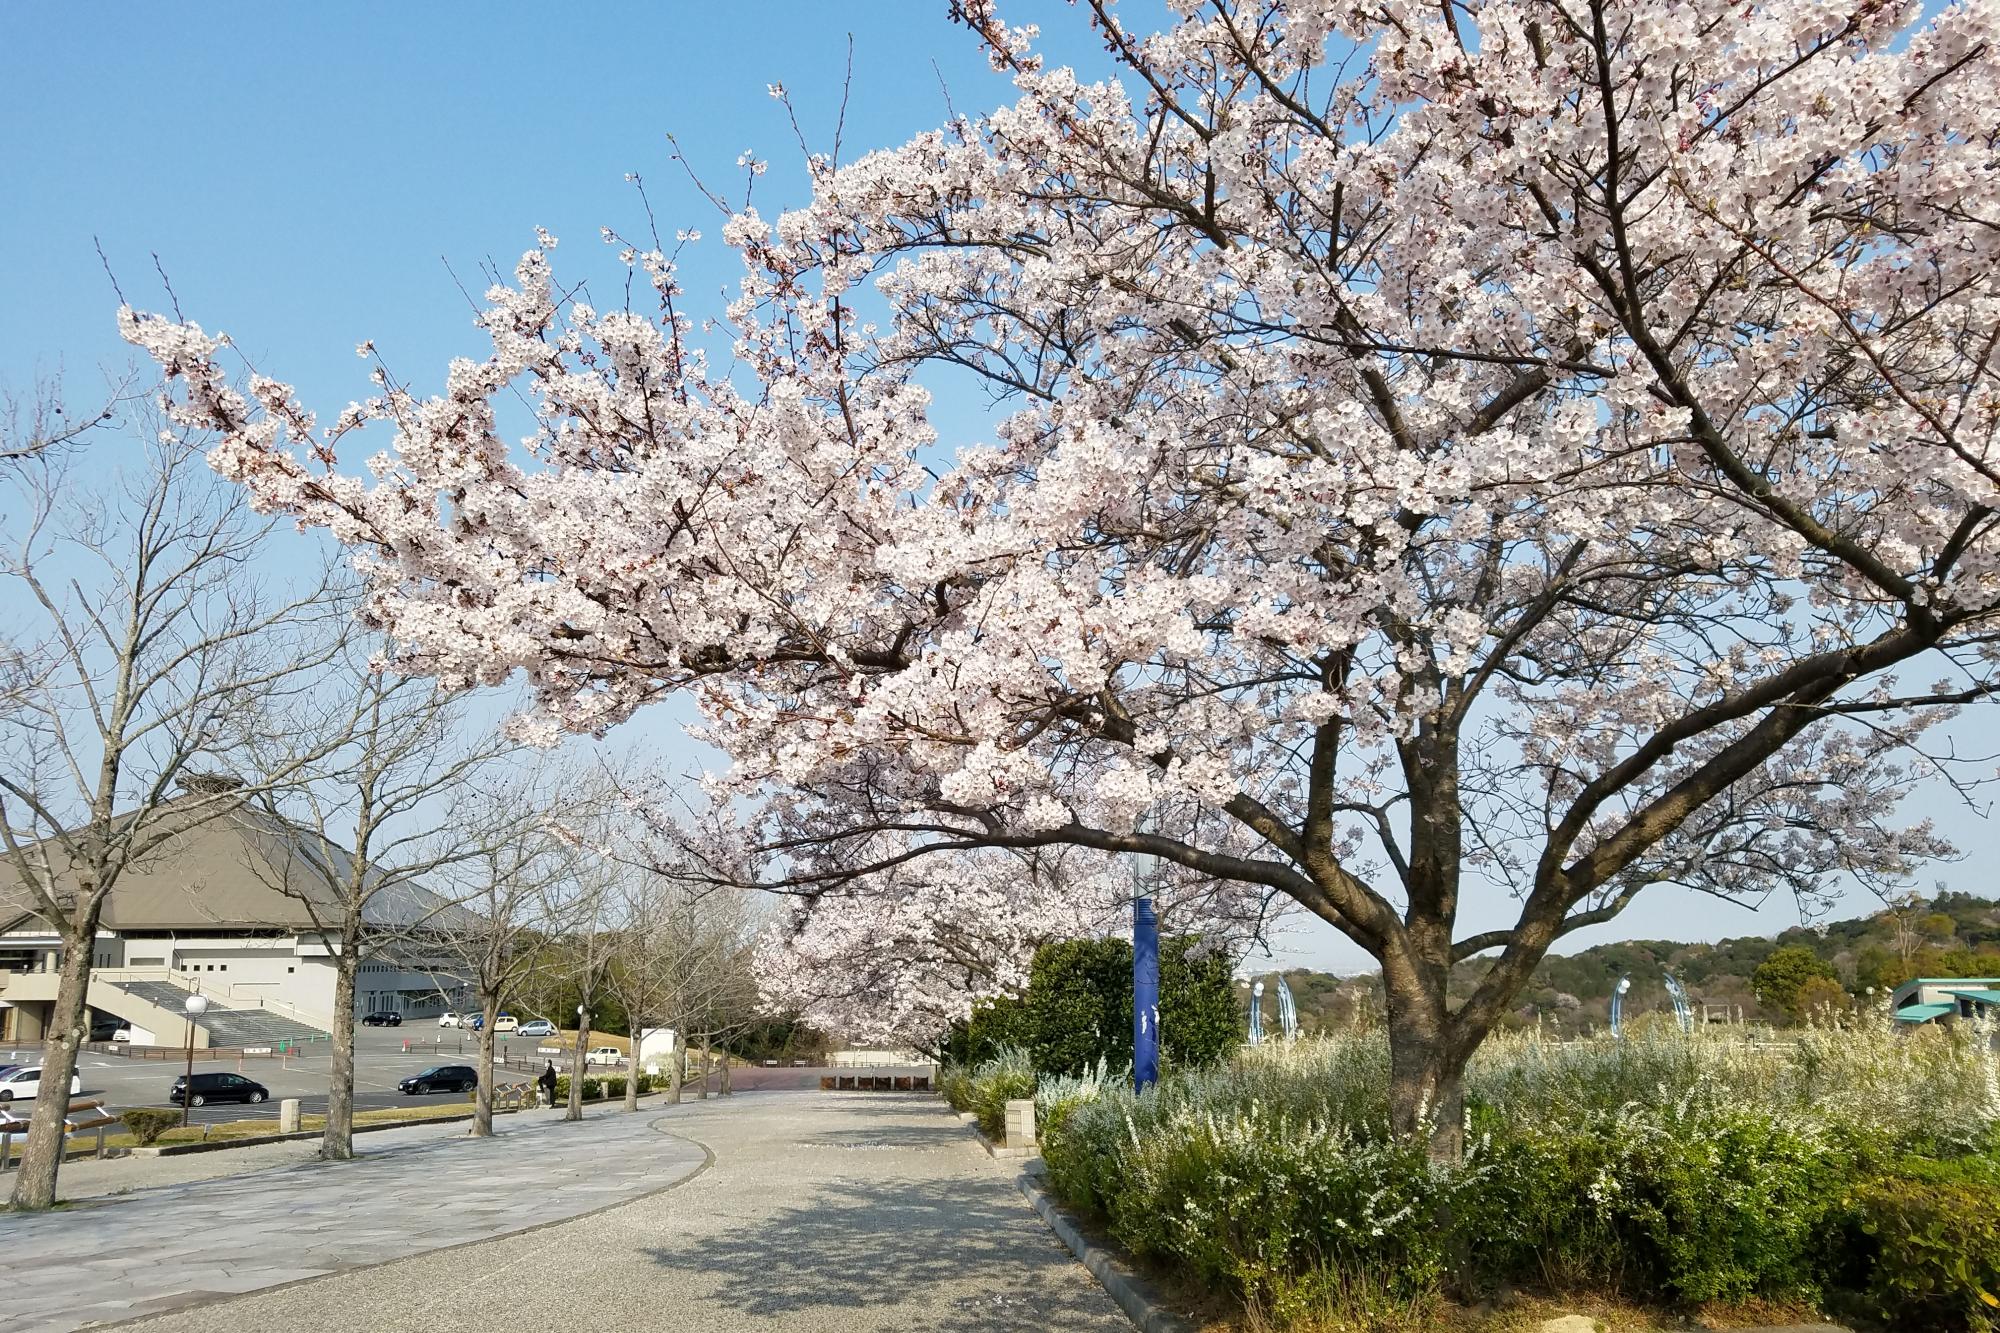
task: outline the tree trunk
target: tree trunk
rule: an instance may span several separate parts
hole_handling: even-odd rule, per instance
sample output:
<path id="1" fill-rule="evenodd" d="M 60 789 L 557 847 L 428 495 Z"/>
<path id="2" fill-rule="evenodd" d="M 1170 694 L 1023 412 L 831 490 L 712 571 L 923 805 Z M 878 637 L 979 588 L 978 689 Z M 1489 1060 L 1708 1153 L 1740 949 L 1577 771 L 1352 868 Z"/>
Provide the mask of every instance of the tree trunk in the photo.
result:
<path id="1" fill-rule="evenodd" d="M 719 1095 L 726 1096 L 731 1095 L 731 1070 L 729 1053 L 726 1047 L 721 1053 L 719 1071 Z"/>
<path id="2" fill-rule="evenodd" d="M 573 1051 L 571 1075 L 567 1107 L 564 1119 L 568 1121 L 577 1121 L 582 1119 L 583 1080 L 585 1076 L 587 1044 L 590 1030 L 588 1011 L 578 1016 L 579 1023 Z"/>
<path id="3" fill-rule="evenodd" d="M 358 930 L 344 930 L 336 967 L 327 1109 L 320 1154 L 324 1160 L 350 1160 L 353 1156 L 353 1102 L 355 1019 L 355 982 L 359 951 Z"/>
<path id="4" fill-rule="evenodd" d="M 708 1083 L 709 1073 L 709 1048 L 705 1039 L 702 1045 L 699 1066 L 699 1082 L 697 1094 L 697 1100 L 707 1100 L 709 1095 Z"/>
<path id="5" fill-rule="evenodd" d="M 676 1030 L 674 1044 L 668 1056 L 668 1079 L 667 1100 L 669 1104 L 679 1104 L 682 1100 L 682 1093 L 686 1061 L 686 1050 L 681 1033 Z"/>
<path id="6" fill-rule="evenodd" d="M 638 1108 L 638 1085 L 642 1070 L 640 1059 L 639 1036 L 644 1030 L 638 1021 L 631 1017 L 628 1009 L 628 1031 L 631 1035 L 631 1056 L 624 1094 L 624 1110 L 635 1113 Z"/>
<path id="7" fill-rule="evenodd" d="M 19 1209 L 43 1209 L 53 1206 L 66 1144 L 64 1124 L 68 1106 L 70 1081 L 75 1068 L 93 959 L 96 919 L 94 913 L 78 944 L 65 938 L 57 993 L 45 1038 L 40 1086 L 12 1196 L 12 1206 Z"/>
<path id="8" fill-rule="evenodd" d="M 1392 1132 L 1400 1136 L 1421 1135 L 1428 1140 L 1430 1156 L 1434 1161 L 1452 1161 L 1462 1156 L 1464 1121 L 1463 1075 L 1470 1048 L 1456 1039 L 1448 1014 L 1441 976 L 1431 984 L 1404 977 L 1389 981 L 1394 969 L 1385 967 L 1390 1065 L 1389 1107 Z"/>
<path id="9" fill-rule="evenodd" d="M 477 1085 L 475 1091 L 473 1137 L 493 1137 L 493 1082 L 495 1034 L 494 1029 L 498 1008 L 498 996 L 489 993 L 481 997 L 483 1021 L 478 1036 L 478 1051 L 476 1059 Z"/>

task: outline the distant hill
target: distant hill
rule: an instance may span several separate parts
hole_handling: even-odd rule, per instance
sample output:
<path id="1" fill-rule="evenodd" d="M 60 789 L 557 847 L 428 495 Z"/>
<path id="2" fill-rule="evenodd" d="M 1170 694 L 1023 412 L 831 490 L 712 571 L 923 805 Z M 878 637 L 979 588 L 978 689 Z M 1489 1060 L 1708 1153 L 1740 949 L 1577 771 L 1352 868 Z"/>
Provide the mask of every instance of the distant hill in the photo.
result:
<path id="1" fill-rule="evenodd" d="M 1544 960 L 1524 993 L 1512 1023 L 1550 1027 L 1566 1032 L 1601 1027 L 1607 1022 L 1610 992 L 1619 974 L 1629 974 L 1634 984 L 1624 1003 L 1628 1016 L 1670 1008 L 1662 978 L 1670 969 L 1682 980 L 1696 1004 L 1722 1016 L 1777 1021 L 1782 1016 L 1763 1009 L 1751 988 L 1752 972 L 1778 947 L 1802 944 L 1832 964 L 1850 993 L 1861 998 L 1870 986 L 1884 991 L 1913 976 L 2000 976 L 2000 902 L 1961 893 L 1943 893 L 1933 899 L 1915 898 L 1873 914 L 1787 930 L 1770 937 L 1747 936 L 1706 943 L 1642 940 L 1619 941 Z M 1302 969 L 1285 972 L 1305 1030 L 1323 1030 L 1380 1021 L 1381 993 L 1377 974 L 1348 977 Z M 1468 995 L 1490 962 L 1472 958 L 1455 969 L 1452 988 L 1455 999 Z M 1275 1030 L 1275 997 L 1265 996 L 1267 1028 Z"/>

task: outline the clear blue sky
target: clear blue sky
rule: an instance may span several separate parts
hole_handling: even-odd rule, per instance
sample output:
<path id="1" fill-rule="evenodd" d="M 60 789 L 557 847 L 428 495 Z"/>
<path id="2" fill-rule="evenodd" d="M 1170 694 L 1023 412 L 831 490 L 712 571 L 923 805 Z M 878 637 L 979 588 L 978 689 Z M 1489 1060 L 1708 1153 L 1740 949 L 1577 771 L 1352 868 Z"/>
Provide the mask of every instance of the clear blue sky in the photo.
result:
<path id="1" fill-rule="evenodd" d="M 451 3 L 118 5 L 69 1 L 0 9 L 0 43 L 9 53 L 0 106 L 0 390 L 62 369 L 76 397 L 86 397 L 100 369 L 128 359 L 112 328 L 116 300 L 92 242 L 98 238 L 128 298 L 144 308 L 166 305 L 151 255 L 157 252 L 189 317 L 232 334 L 262 370 L 291 381 L 325 414 L 369 389 L 354 346 L 371 338 L 401 377 L 435 388 L 449 357 L 481 348 L 445 260 L 477 295 L 487 261 L 507 270 L 541 224 L 559 236 L 558 275 L 616 280 L 598 228 L 639 229 L 645 220 L 625 173 L 643 174 L 663 229 L 692 225 L 714 238 L 719 220 L 668 158 L 670 131 L 711 184 L 739 191 L 736 155 L 748 148 L 775 164 L 758 188 L 769 212 L 798 196 L 797 147 L 770 82 L 790 88 L 815 149 L 829 147 L 850 32 L 855 51 L 843 157 L 895 143 L 944 119 L 946 91 L 960 111 L 981 111 L 1009 95 L 967 35 L 947 22 L 945 0 L 548 5 Z M 1797 920 L 1788 901 L 1775 901 L 1757 915 L 1666 889 L 1650 890 L 1608 934 L 1688 938 L 1771 931 Z M 1103 58 L 1072 8 L 1049 0 L 1013 0 L 1003 12 L 1043 22 L 1055 60 L 1093 66 Z M 1955 887 L 1988 891 L 1989 825 L 1952 809 L 1939 789 L 1939 813 L 1973 858 L 1937 872 Z M 734 269 L 712 239 L 683 265 L 698 309 L 712 309 Z M 1361 956 L 1328 930 L 1301 928 L 1283 953 L 1317 965 L 1357 966 Z M 694 753 L 663 718 L 644 729 L 676 769 Z M 1492 913 L 1469 909 L 1467 929 L 1499 923 Z M 1969 741 L 1994 737 L 1991 724 L 1966 729 Z"/>

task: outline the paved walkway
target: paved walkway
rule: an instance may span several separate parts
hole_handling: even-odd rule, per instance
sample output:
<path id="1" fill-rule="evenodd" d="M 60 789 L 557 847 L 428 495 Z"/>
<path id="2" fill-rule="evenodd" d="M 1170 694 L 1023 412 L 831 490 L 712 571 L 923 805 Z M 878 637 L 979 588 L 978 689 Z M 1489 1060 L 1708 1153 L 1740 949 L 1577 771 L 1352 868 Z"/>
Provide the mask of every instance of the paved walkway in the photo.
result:
<path id="1" fill-rule="evenodd" d="M 498 1141 L 432 1142 L 346 1164 L 283 1168 L 231 1179 L 148 1190 L 47 1216 L 0 1219 L 0 1291 L 10 1328 L 56 1331 L 163 1311 L 133 1325 L 157 1333 L 239 1327 L 300 1333 L 365 1328 L 374 1333 L 547 1324 L 574 1327 L 1017 1333 L 1053 1329 L 1123 1333 L 1131 1325 L 1031 1211 L 1012 1184 L 1012 1166 L 990 1161 L 939 1101 L 889 1095 L 767 1092 L 626 1115 L 602 1111 L 581 1126 L 526 1122 Z M 238 1292 L 225 1308 L 194 1308 Z"/>

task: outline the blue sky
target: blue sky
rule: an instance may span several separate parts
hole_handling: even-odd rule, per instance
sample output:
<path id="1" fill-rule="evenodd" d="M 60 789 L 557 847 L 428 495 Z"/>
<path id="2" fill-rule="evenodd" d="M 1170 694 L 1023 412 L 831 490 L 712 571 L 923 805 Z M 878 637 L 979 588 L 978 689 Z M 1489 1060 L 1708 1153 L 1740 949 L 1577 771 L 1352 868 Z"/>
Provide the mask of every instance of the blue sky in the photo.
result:
<path id="1" fill-rule="evenodd" d="M 126 297 L 144 308 L 167 304 L 152 258 L 157 253 L 189 318 L 229 332 L 260 369 L 292 382 L 325 413 L 369 390 L 355 345 L 371 339 L 401 377 L 435 388 L 449 358 L 481 347 L 447 262 L 476 296 L 489 261 L 505 271 L 543 225 L 560 237 L 559 276 L 616 278 L 598 229 L 640 230 L 645 218 L 626 173 L 641 173 L 663 228 L 697 227 L 714 238 L 720 220 L 669 159 L 670 132 L 710 183 L 738 193 L 737 155 L 748 148 L 775 165 L 758 187 L 768 211 L 797 197 L 797 149 L 782 107 L 765 93 L 774 81 L 789 88 L 818 149 L 839 105 L 849 34 L 854 66 L 843 157 L 892 144 L 945 119 L 946 92 L 960 111 L 981 111 L 1009 94 L 966 33 L 947 22 L 945 0 L 875 0 L 871 3 L 411 4 L 138 6 L 68 2 L 0 9 L 0 40 L 12 57 L 0 93 L 0 388 L 22 391 L 37 376 L 63 371 L 76 398 L 128 358 L 112 327 L 116 300 L 93 241 L 101 243 Z M 1776 930 L 1798 919 L 1786 900 L 1755 913 L 1659 888 L 1582 944 L 1612 935 L 1710 937 Z M 1067 5 L 1014 1 L 1003 12 L 1043 21 L 1053 59 L 1091 66 L 1102 54 Z M 715 309 L 734 268 L 713 239 L 684 258 L 695 310 Z M 1301 928 L 1282 947 L 1285 958 L 1352 968 L 1361 956 L 1327 929 Z M 1971 850 L 1991 845 L 1987 823 L 1956 810 L 1942 788 L 1931 795 L 1943 823 Z M 667 767 L 682 768 L 694 755 L 666 716 L 643 726 Z M 1953 887 L 1991 891 L 1978 857 L 1937 871 Z M 1467 930 L 1498 924 L 1506 904 L 1468 910 Z"/>

